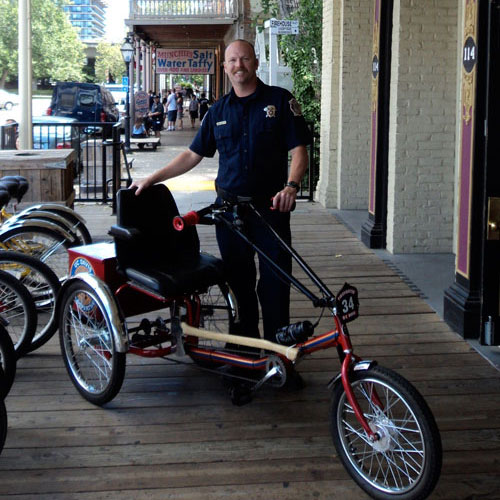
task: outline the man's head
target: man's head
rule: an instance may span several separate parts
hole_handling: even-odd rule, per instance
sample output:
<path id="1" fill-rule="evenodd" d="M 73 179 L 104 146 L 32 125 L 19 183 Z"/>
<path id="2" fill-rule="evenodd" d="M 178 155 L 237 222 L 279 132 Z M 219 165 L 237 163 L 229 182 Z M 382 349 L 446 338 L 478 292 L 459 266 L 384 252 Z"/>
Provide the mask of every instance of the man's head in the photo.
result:
<path id="1" fill-rule="evenodd" d="M 245 40 L 235 40 L 227 46 L 225 53 L 224 69 L 236 91 L 239 88 L 250 88 L 256 86 L 257 80 L 256 71 L 258 67 L 258 62 L 253 45 Z"/>

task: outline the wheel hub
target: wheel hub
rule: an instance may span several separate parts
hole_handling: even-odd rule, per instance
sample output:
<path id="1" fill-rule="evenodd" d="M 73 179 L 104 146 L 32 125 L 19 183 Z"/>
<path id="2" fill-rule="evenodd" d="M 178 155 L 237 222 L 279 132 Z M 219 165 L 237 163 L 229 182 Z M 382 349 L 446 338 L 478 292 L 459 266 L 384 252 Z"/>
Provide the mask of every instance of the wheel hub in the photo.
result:
<path id="1" fill-rule="evenodd" d="M 391 420 L 386 417 L 381 417 L 369 423 L 369 426 L 372 431 L 378 435 L 379 439 L 371 443 L 374 449 L 378 452 L 386 452 L 394 449 L 397 443 L 396 438 L 396 434 L 395 430 L 394 425 Z"/>

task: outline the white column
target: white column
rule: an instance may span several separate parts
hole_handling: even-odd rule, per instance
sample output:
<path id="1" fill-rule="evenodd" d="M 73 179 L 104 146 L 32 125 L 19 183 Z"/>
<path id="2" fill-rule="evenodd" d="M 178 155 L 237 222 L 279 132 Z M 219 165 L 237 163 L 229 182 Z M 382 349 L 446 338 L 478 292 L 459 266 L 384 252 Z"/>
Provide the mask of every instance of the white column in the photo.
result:
<path id="1" fill-rule="evenodd" d="M 136 75 L 135 79 L 136 79 L 137 90 L 142 90 L 141 73 L 140 67 L 141 63 L 140 41 L 139 39 L 135 39 L 135 56 L 134 58 L 136 66 Z"/>
<path id="2" fill-rule="evenodd" d="M 145 42 L 141 40 L 141 62 L 142 66 L 141 73 L 141 90 L 143 90 L 147 91 L 146 84 L 147 84 L 146 79 L 146 46 Z"/>
<path id="3" fill-rule="evenodd" d="M 32 81 L 31 18 L 30 0 L 19 0 L 18 9 L 18 21 L 19 25 L 18 34 L 18 74 L 20 105 L 21 112 L 20 116 L 19 141 L 21 149 L 32 149 L 33 144 L 32 135 L 32 93 L 31 89 Z"/>

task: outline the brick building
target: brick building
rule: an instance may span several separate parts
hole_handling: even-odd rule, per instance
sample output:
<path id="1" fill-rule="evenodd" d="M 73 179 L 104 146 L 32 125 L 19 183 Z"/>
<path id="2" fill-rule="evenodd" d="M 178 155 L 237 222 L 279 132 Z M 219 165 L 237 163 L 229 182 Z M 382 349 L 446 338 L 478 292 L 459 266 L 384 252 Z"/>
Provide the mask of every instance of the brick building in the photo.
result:
<path id="1" fill-rule="evenodd" d="M 372 248 L 384 248 L 393 253 L 430 253 L 451 252 L 456 255 L 456 280 L 444 294 L 445 319 L 465 337 L 477 337 L 491 318 L 489 326 L 498 322 L 500 273 L 498 262 L 499 183 L 495 167 L 497 118 L 495 96 L 491 91 L 497 84 L 498 31 L 500 2 L 479 0 L 431 0 L 424 2 L 409 0 L 324 0 L 321 148 L 320 176 L 316 197 L 324 206 L 342 209 L 367 209 L 367 218 L 362 230 L 362 240 Z"/>

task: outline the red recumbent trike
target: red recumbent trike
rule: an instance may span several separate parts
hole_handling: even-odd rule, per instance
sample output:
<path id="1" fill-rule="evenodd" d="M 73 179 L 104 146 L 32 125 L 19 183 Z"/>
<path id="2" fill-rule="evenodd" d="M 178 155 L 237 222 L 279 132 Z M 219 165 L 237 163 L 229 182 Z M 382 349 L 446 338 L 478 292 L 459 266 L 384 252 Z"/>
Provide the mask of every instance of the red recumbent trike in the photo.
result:
<path id="1" fill-rule="evenodd" d="M 94 404 L 103 405 L 119 392 L 124 378 L 126 353 L 147 357 L 168 357 L 182 363 L 191 358 L 200 369 L 221 373 L 234 381 L 231 392 L 234 404 L 246 404 L 263 384 L 284 387 L 292 368 L 309 353 L 336 346 L 341 363 L 341 373 L 331 380 L 330 426 L 334 444 L 342 462 L 355 481 L 373 498 L 417 499 L 428 496 L 439 479 L 442 454 L 440 436 L 433 415 L 419 392 L 400 375 L 354 354 L 347 326 L 358 314 L 358 291 L 347 283 L 335 296 L 294 250 L 284 242 L 262 218 L 249 198 L 239 198 L 180 217 L 173 197 L 164 185 L 154 185 L 136 196 L 134 190 L 121 190 L 118 194 L 118 221 L 110 230 L 115 242 L 70 248 L 70 277 L 63 286 L 58 299 L 61 349 L 67 370 L 74 385 L 83 397 Z M 238 322 L 237 302 L 226 283 L 221 260 L 200 251 L 196 223 L 225 224 L 240 236 L 264 258 L 279 276 L 308 297 L 315 306 L 330 312 L 333 324 L 329 331 L 315 335 L 313 324 L 305 320 L 277 331 L 277 343 L 231 334 Z M 261 219 L 263 228 L 287 250 L 319 290 L 319 297 L 291 275 L 282 270 L 245 236 L 243 213 L 249 211 Z M 148 318 L 161 312 L 162 316 L 152 320 Z"/>

